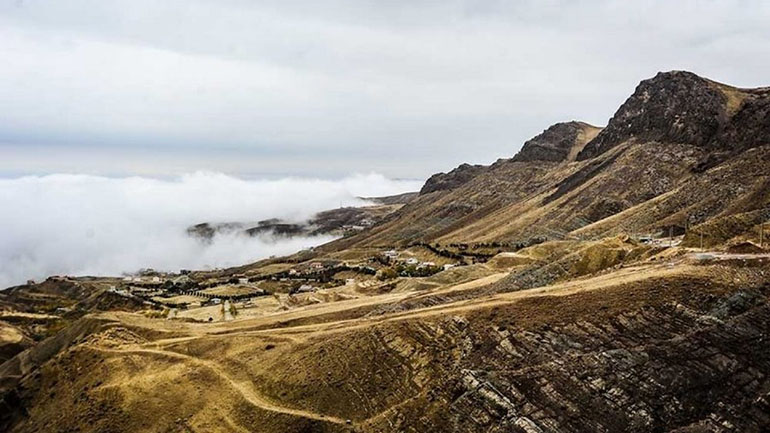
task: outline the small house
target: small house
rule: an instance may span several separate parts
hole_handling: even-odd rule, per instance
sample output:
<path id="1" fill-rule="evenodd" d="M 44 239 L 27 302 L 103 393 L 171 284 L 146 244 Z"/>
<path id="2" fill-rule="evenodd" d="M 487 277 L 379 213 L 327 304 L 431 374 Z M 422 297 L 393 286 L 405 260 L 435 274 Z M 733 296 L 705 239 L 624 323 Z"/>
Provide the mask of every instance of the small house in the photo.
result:
<path id="1" fill-rule="evenodd" d="M 313 292 L 316 290 L 313 286 L 306 284 L 302 285 L 296 290 L 296 293 L 304 293 Z"/>

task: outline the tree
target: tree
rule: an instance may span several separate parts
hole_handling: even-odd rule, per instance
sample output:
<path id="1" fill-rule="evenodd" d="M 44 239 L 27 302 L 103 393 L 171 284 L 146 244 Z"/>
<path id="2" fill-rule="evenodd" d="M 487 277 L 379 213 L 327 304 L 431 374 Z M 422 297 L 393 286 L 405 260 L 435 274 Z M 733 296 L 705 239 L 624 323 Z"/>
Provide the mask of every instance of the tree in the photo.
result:
<path id="1" fill-rule="evenodd" d="M 378 278 L 382 281 L 383 281 L 395 278 L 398 276 L 398 272 L 395 269 L 391 268 L 385 268 L 381 270 L 380 271 Z"/>

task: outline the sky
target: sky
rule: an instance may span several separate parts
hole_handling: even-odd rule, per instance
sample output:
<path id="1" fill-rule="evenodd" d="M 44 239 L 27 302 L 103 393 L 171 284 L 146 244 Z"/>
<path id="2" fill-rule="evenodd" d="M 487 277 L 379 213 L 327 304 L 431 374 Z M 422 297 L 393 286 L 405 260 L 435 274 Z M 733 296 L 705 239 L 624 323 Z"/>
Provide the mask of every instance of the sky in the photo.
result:
<path id="1" fill-rule="evenodd" d="M 446 171 L 463 162 L 486 163 L 515 154 L 524 141 L 556 122 L 577 119 L 602 126 L 641 80 L 665 70 L 686 69 L 719 81 L 745 87 L 770 85 L 770 3 L 763 1 L 513 1 L 223 0 L 0 0 L 0 177 L 62 173 L 120 176 L 170 177 L 206 170 L 244 178 L 298 176 L 341 179 L 354 173 L 376 172 L 391 178 L 424 179 L 434 172 Z"/>

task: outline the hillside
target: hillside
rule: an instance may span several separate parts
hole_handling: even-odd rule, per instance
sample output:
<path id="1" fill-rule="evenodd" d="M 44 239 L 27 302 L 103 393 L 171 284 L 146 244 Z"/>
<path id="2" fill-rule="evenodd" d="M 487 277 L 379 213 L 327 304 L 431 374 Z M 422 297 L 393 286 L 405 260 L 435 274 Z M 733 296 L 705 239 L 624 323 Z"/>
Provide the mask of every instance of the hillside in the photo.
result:
<path id="1" fill-rule="evenodd" d="M 695 226 L 713 217 L 752 212 L 767 206 L 769 174 L 766 164 L 770 154 L 770 92 L 767 88 L 739 89 L 701 78 L 691 73 L 675 71 L 658 75 L 642 82 L 602 130 L 578 121 L 556 124 L 526 143 L 518 154 L 487 167 L 463 165 L 448 173 L 432 176 L 417 198 L 398 211 L 388 222 L 339 244 L 342 248 L 367 245 L 404 245 L 418 241 L 439 243 L 518 242 L 537 236 L 560 238 L 591 235 L 609 236 L 623 232 L 638 233 L 657 233 L 672 225 Z"/>
<path id="2" fill-rule="evenodd" d="M 641 83 L 603 129 L 577 120 L 553 125 L 524 144 L 518 153 L 487 166 L 465 164 L 429 178 L 419 193 L 384 199 L 364 212 L 377 214 L 371 226 L 319 247 L 234 268 L 166 274 L 149 271 L 126 277 L 57 277 L 0 292 L 0 432 L 420 432 L 552 433 L 565 432 L 761 432 L 770 430 L 770 212 L 770 92 L 766 89 L 738 89 L 682 71 L 663 73 Z M 357 223 L 360 212 L 340 209 L 322 217 L 331 230 Z M 264 222 L 274 234 L 282 221 Z M 203 235 L 216 227 L 199 227 Z"/>

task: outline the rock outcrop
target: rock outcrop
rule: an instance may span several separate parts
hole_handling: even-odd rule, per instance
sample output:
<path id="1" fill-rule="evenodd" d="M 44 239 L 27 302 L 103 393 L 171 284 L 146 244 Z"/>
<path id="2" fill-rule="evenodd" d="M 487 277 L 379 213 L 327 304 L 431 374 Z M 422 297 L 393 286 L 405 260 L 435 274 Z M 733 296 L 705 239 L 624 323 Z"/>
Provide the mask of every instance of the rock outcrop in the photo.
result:
<path id="1" fill-rule="evenodd" d="M 571 121 L 553 125 L 537 136 L 525 142 L 519 153 L 512 160 L 521 162 L 542 161 L 551 161 L 556 162 L 573 161 L 585 144 L 596 136 L 602 129 L 583 122 Z"/>
<path id="2" fill-rule="evenodd" d="M 481 165 L 462 164 L 453 170 L 447 173 L 438 173 L 431 176 L 426 182 L 420 192 L 421 195 L 433 192 L 454 189 L 470 181 L 486 168 Z"/>
<path id="3" fill-rule="evenodd" d="M 641 82 L 634 92 L 617 111 L 608 124 L 578 155 L 577 160 L 585 160 L 595 157 L 624 142 L 629 141 L 690 144 L 717 152 L 733 152 L 743 150 L 770 142 L 770 88 L 740 89 L 712 81 L 686 71 L 659 72 L 654 78 Z"/>

